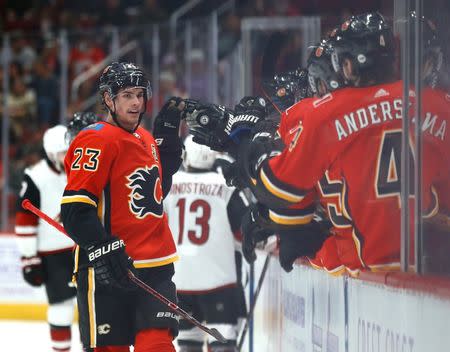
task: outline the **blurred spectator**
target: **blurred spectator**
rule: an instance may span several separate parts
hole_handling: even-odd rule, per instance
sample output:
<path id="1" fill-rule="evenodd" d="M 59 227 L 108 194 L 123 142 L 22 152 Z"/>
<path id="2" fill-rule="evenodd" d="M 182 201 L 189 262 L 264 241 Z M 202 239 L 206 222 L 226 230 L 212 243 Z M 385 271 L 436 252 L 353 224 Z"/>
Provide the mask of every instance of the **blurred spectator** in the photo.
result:
<path id="1" fill-rule="evenodd" d="M 187 83 L 191 85 L 188 88 L 188 93 L 191 98 L 200 100 L 208 98 L 208 91 L 207 68 L 204 52 L 200 49 L 193 49 L 188 55 L 188 59 L 190 63 L 191 67 L 191 82 Z"/>
<path id="2" fill-rule="evenodd" d="M 147 115 L 152 115 L 153 109 L 153 104 L 158 103 L 157 109 L 158 111 L 169 98 L 176 96 L 176 97 L 187 98 L 187 94 L 183 91 L 177 87 L 175 74 L 168 70 L 166 71 L 162 71 L 159 76 L 159 95 L 156 101 L 156 97 L 154 97 L 148 101 L 147 106 L 147 110 L 146 108 Z"/>
<path id="3" fill-rule="evenodd" d="M 56 123 L 56 116 L 58 97 L 58 82 L 49 67 L 45 65 L 43 61 L 40 60 L 35 63 L 35 78 L 33 84 L 37 97 L 37 108 L 39 125 L 43 128 L 47 128 Z"/>
<path id="4" fill-rule="evenodd" d="M 221 28 L 221 32 L 218 39 L 218 54 L 219 60 L 223 58 L 231 52 L 234 48 L 240 39 L 241 28 L 240 27 L 240 19 L 237 15 L 233 13 L 229 13 L 225 18 L 223 24 Z"/>
<path id="5" fill-rule="evenodd" d="M 75 77 L 89 68 L 93 65 L 101 61 L 105 58 L 105 54 L 102 48 L 94 43 L 88 36 L 84 36 L 79 39 L 76 46 L 71 49 L 69 57 L 69 64 L 71 72 L 71 78 Z"/>
<path id="6" fill-rule="evenodd" d="M 47 66 L 52 72 L 57 73 L 59 69 L 58 54 L 58 49 L 57 42 L 54 38 L 50 37 L 45 40 L 43 49 L 42 50 L 40 57 L 43 64 Z"/>
<path id="7" fill-rule="evenodd" d="M 104 3 L 100 12 L 99 23 L 101 25 L 106 25 L 115 26 L 122 25 L 126 24 L 127 16 L 125 16 L 125 12 L 120 0 L 104 0 Z"/>
<path id="8" fill-rule="evenodd" d="M 21 78 L 15 78 L 11 86 L 11 91 L 7 99 L 7 103 L 11 120 L 11 126 L 13 133 L 13 137 L 20 138 L 24 135 L 25 130 L 36 126 L 36 114 L 37 106 L 36 95 L 34 91 L 26 86 Z"/>
<path id="9" fill-rule="evenodd" d="M 11 36 L 12 60 L 20 63 L 25 72 L 31 71 L 35 60 L 37 56 L 35 49 L 30 44 L 25 37 L 23 33 L 19 32 L 14 32 Z"/>
<path id="10" fill-rule="evenodd" d="M 173 96 L 181 97 L 182 98 L 186 98 L 186 93 L 182 91 L 176 87 L 176 78 L 174 73 L 170 71 L 161 71 L 159 79 L 160 87 L 159 85 L 160 93 L 160 97 L 163 103 L 164 102 Z"/>
<path id="11" fill-rule="evenodd" d="M 168 13 L 162 8 L 157 0 L 144 0 L 142 7 L 138 10 L 139 16 L 137 19 L 137 24 L 147 24 L 157 22 L 161 22 L 167 20 L 169 17 Z"/>

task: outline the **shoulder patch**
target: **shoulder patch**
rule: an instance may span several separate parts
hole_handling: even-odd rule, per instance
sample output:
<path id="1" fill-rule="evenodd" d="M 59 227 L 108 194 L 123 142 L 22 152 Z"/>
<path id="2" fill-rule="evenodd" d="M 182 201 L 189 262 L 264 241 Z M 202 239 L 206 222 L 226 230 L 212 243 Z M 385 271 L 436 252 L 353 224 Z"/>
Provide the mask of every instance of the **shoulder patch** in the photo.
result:
<path id="1" fill-rule="evenodd" d="M 83 129 L 84 130 L 94 130 L 98 131 L 102 129 L 104 126 L 104 124 L 99 123 L 95 123 L 93 124 L 88 126 Z"/>

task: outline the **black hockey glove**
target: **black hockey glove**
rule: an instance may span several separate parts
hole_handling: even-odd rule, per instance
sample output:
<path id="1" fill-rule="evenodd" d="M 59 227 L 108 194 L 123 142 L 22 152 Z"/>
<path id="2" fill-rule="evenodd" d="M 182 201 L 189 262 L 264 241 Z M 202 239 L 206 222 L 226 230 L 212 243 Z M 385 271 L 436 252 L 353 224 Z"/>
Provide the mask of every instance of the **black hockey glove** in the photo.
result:
<path id="1" fill-rule="evenodd" d="M 87 251 L 89 262 L 93 265 L 96 279 L 101 285 L 109 285 L 123 289 L 132 289 L 134 287 L 128 277 L 128 270 L 134 270 L 131 258 L 130 258 L 125 251 L 125 245 L 122 239 L 112 236 L 109 240 L 91 247 Z"/>
<path id="2" fill-rule="evenodd" d="M 153 127 L 153 135 L 160 149 L 166 151 L 181 151 L 182 145 L 179 135 L 179 128 L 182 117 L 185 104 L 181 98 L 176 97 L 172 97 L 162 107 L 155 119 Z"/>
<path id="3" fill-rule="evenodd" d="M 226 124 L 229 117 L 232 113 L 228 110 L 225 107 L 213 104 L 203 104 L 199 103 L 192 109 L 186 113 L 186 121 L 190 132 L 193 136 L 193 141 L 200 144 L 205 145 L 216 151 L 227 151 L 231 145 L 231 141 L 225 131 Z"/>
<path id="4" fill-rule="evenodd" d="M 240 100 L 240 102 L 234 107 L 234 116 L 230 115 L 225 128 L 225 132 L 235 143 L 239 145 L 243 139 L 250 136 L 252 130 L 255 125 L 266 118 L 267 114 L 266 102 L 263 98 L 246 96 Z"/>
<path id="5" fill-rule="evenodd" d="M 256 255 L 255 251 L 256 245 L 260 242 L 265 241 L 269 237 L 274 234 L 274 230 L 264 227 L 265 220 L 263 220 L 261 212 L 261 205 L 254 204 L 247 210 L 246 214 L 242 217 L 241 229 L 243 238 L 242 241 L 242 251 L 244 256 L 246 260 L 249 264 L 253 263 L 256 259 Z"/>
<path id="6" fill-rule="evenodd" d="M 306 256 L 310 257 L 314 257 L 317 252 L 322 246 L 323 242 L 325 241 L 329 234 L 322 226 L 320 223 L 314 220 L 310 223 L 305 225 L 297 226 L 291 230 L 280 231 L 279 236 L 279 259 L 281 267 L 287 272 L 290 272 L 293 268 L 293 264 L 297 258 Z"/>
<path id="7" fill-rule="evenodd" d="M 25 281 L 32 286 L 37 287 L 41 286 L 46 280 L 45 272 L 43 266 L 41 257 L 37 256 L 30 257 L 21 257 L 22 273 Z"/>

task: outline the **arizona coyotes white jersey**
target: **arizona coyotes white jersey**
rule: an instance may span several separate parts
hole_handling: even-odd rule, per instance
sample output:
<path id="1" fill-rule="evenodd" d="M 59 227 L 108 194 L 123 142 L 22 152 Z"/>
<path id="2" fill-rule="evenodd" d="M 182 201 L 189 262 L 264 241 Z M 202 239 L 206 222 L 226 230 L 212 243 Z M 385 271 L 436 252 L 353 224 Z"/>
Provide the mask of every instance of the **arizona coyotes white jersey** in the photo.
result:
<path id="1" fill-rule="evenodd" d="M 169 223 L 180 258 L 175 264 L 175 273 L 174 280 L 178 291 L 185 293 L 195 293 L 211 291 L 226 286 L 236 284 L 236 271 L 234 251 L 235 247 L 233 233 L 228 216 L 227 207 L 235 189 L 227 186 L 222 175 L 215 172 L 192 173 L 179 170 L 173 177 L 173 183 L 169 194 L 164 201 L 164 208 L 168 215 Z"/>
<path id="2" fill-rule="evenodd" d="M 51 168 L 46 160 L 43 159 L 36 164 L 26 169 L 20 193 L 19 205 L 17 210 L 16 217 L 15 231 L 18 238 L 18 243 L 22 256 L 31 256 L 36 254 L 36 250 L 39 254 L 45 254 L 57 252 L 64 250 L 70 250 L 74 244 L 72 240 L 60 232 L 43 220 L 21 207 L 22 200 L 26 198 L 30 200 L 33 204 L 50 217 L 59 221 L 60 215 L 60 206 L 61 200 L 66 183 L 66 177 L 65 173 L 59 173 L 55 170 Z"/>

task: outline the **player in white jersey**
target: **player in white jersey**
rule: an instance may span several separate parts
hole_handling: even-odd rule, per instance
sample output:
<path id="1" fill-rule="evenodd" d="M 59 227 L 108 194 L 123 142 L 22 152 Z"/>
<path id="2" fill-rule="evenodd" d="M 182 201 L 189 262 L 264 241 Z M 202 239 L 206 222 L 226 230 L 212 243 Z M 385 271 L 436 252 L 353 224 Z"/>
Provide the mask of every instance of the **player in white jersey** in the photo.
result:
<path id="1" fill-rule="evenodd" d="M 90 112 L 76 112 L 68 127 L 60 125 L 50 128 L 44 133 L 43 142 L 45 157 L 33 166 L 25 169 L 20 193 L 18 199 L 15 228 L 19 250 L 21 255 L 22 271 L 24 280 L 32 286 L 38 287 L 44 283 L 49 304 L 47 318 L 50 328 L 52 347 L 54 351 L 69 351 L 71 343 L 71 326 L 74 314 L 74 305 L 75 289 L 71 283 L 73 267 L 72 249 L 74 245 L 73 241 L 30 212 L 22 208 L 21 204 L 24 199 L 28 199 L 38 208 L 55 219 L 60 219 L 60 201 L 67 182 L 63 164 L 66 152 L 71 141 L 80 130 L 91 124 L 99 121 L 98 117 Z"/>
<path id="2" fill-rule="evenodd" d="M 49 129 L 44 133 L 43 144 L 46 156 L 37 163 L 25 170 L 16 215 L 15 230 L 17 237 L 17 241 L 21 256 L 22 269 L 24 280 L 32 286 L 45 286 L 49 307 L 47 313 L 47 320 L 50 326 L 51 343 L 54 351 L 69 351 L 71 343 L 71 326 L 74 314 L 74 307 L 76 290 L 71 283 L 73 264 L 72 253 L 73 241 L 33 214 L 22 208 L 21 203 L 23 199 L 28 199 L 37 207 L 54 219 L 60 219 L 60 202 L 66 183 L 66 176 L 64 172 L 63 161 L 69 144 L 66 138 L 67 128 L 61 124 Z"/>
<path id="3" fill-rule="evenodd" d="M 228 341 L 225 345 L 209 339 L 208 344 L 209 351 L 236 352 L 237 320 L 239 313 L 239 305 L 235 257 L 235 237 L 239 235 L 241 218 L 248 206 L 248 201 L 242 193 L 235 189 L 227 186 L 222 175 L 212 170 L 216 154 L 207 147 L 194 143 L 191 135 L 185 140 L 184 171 L 177 172 L 174 176 L 171 191 L 163 203 L 169 219 L 169 224 L 175 240 L 180 259 L 175 265 L 175 273 L 174 280 L 176 284 L 180 307 L 193 314 L 196 319 L 206 322 L 210 328 L 217 328 Z M 181 321 L 178 343 L 181 352 L 202 352 L 205 337 L 202 331 L 186 322 Z"/>

